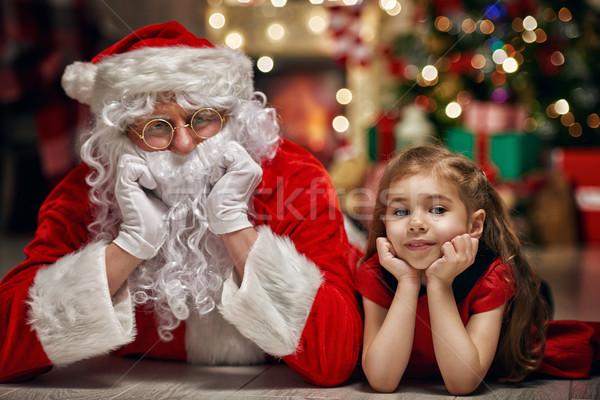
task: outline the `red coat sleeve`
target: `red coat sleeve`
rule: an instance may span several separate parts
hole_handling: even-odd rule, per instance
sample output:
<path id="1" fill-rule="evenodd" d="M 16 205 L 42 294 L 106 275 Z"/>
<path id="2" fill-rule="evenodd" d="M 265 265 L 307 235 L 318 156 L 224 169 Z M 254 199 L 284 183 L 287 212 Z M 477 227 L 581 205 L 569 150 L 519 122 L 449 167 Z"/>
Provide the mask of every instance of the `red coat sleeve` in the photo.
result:
<path id="1" fill-rule="evenodd" d="M 307 152 L 296 145 L 284 140 L 280 146 L 277 156 L 268 164 L 263 166 L 263 183 L 259 186 L 254 204 L 257 223 L 266 225 L 277 235 L 290 238 L 298 252 L 314 263 L 321 271 L 324 281 L 318 290 L 300 340 L 297 353 L 283 358 L 290 368 L 310 382 L 326 386 L 339 384 L 348 378 L 356 366 L 360 352 L 362 337 L 362 321 L 356 296 L 354 281 L 355 265 L 349 265 L 349 253 L 357 250 L 348 243 L 335 189 L 325 169 Z"/>
<path id="2" fill-rule="evenodd" d="M 28 304 L 29 290 L 39 268 L 55 262 L 60 258 L 75 251 L 87 242 L 88 236 L 86 227 L 91 218 L 88 206 L 88 187 L 85 183 L 85 178 L 89 170 L 85 165 L 80 165 L 73 170 L 51 193 L 40 208 L 38 219 L 38 227 L 33 240 L 25 249 L 26 260 L 8 273 L 0 283 L 0 363 L 0 382 L 14 381 L 27 379 L 47 371 L 52 367 L 35 333 L 28 324 Z"/>

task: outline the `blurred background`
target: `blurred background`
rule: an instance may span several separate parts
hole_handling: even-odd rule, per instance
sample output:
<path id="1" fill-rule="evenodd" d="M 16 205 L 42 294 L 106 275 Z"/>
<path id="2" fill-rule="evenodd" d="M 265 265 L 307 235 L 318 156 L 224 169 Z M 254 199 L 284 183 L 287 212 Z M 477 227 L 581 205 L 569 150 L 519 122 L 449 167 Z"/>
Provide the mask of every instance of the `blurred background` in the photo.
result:
<path id="1" fill-rule="evenodd" d="M 29 237 L 35 229 L 37 209 L 50 190 L 77 162 L 77 134 L 89 124 L 88 109 L 65 96 L 59 82 L 65 66 L 77 60 L 90 60 L 95 54 L 136 29 L 151 23 L 177 20 L 198 36 L 206 37 L 214 43 L 244 50 L 255 62 L 255 83 L 281 115 L 284 136 L 310 150 L 331 173 L 353 235 L 363 238 L 379 174 L 392 153 L 417 143 L 441 142 L 475 160 L 503 195 L 523 239 L 539 247 L 559 245 L 595 246 L 600 240 L 600 0 L 571 1 L 545 0 L 182 0 L 0 0 L 0 145 L 0 237 L 19 235 Z"/>

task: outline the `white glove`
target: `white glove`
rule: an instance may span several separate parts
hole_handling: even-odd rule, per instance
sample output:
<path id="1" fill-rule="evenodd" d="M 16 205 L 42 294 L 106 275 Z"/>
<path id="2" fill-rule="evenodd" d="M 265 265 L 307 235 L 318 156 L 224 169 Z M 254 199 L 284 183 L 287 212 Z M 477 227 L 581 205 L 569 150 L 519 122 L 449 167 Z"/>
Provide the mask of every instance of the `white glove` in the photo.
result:
<path id="1" fill-rule="evenodd" d="M 156 183 L 143 159 L 135 155 L 125 154 L 119 158 L 117 181 L 115 187 L 115 196 L 120 207 L 123 218 L 120 231 L 114 243 L 137 258 L 144 259 L 152 258 L 158 251 L 164 241 L 165 235 L 164 229 L 161 229 L 161 225 L 168 208 L 163 202 L 144 188 L 151 190 L 156 187 Z"/>
<path id="2" fill-rule="evenodd" d="M 227 149 L 223 153 L 221 159 L 217 162 L 210 178 L 210 182 L 213 186 L 207 198 L 206 209 L 210 231 L 219 235 L 236 231 L 252 226 L 248 219 L 248 203 L 255 189 L 262 179 L 262 169 L 238 142 L 230 142 Z"/>

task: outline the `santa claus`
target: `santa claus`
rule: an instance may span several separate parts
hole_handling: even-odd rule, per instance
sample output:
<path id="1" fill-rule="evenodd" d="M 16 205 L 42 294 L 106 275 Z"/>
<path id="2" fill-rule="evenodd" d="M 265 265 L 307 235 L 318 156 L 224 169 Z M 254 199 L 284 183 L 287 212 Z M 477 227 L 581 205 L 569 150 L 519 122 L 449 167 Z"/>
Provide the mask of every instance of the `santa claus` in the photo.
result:
<path id="1" fill-rule="evenodd" d="M 94 119 L 93 128 L 82 138 L 81 155 L 83 161 L 57 186 L 42 205 L 35 237 L 25 250 L 27 258 L 1 281 L 0 382 L 31 378 L 50 369 L 109 352 L 214 365 L 233 365 L 259 363 L 270 357 L 282 358 L 295 372 L 316 385 L 336 385 L 348 378 L 356 364 L 360 349 L 362 325 L 353 282 L 352 247 L 348 242 L 334 189 L 323 167 L 300 147 L 280 138 L 274 110 L 265 106 L 265 96 L 253 90 L 252 62 L 238 51 L 216 46 L 189 33 L 175 21 L 141 28 L 96 56 L 90 63 L 79 62 L 67 67 L 61 83 L 69 96 L 90 106 Z"/>

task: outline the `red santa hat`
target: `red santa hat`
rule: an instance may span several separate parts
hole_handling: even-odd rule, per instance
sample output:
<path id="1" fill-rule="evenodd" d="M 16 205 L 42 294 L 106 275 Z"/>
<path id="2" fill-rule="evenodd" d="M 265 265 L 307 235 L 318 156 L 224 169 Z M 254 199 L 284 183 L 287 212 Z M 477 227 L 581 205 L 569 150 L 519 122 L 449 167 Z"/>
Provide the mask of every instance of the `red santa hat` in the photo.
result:
<path id="1" fill-rule="evenodd" d="M 89 62 L 75 62 L 67 67 L 62 78 L 62 85 L 68 96 L 90 106 L 95 112 L 108 101 L 118 99 L 125 94 L 133 94 L 178 91 L 198 91 L 209 97 L 232 97 L 249 100 L 254 92 L 252 63 L 249 58 L 239 51 L 223 47 L 215 47 L 208 40 L 196 37 L 177 22 L 172 22 L 150 25 L 136 31 L 100 53 Z"/>

